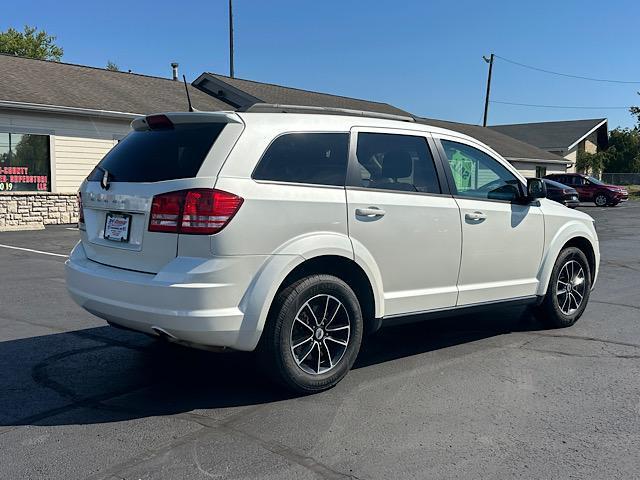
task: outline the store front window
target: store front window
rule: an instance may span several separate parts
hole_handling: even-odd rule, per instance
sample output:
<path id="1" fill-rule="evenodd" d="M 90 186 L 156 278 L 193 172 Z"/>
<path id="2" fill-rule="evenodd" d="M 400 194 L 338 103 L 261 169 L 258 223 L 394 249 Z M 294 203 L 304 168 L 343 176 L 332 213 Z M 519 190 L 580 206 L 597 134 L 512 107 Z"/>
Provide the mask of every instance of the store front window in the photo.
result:
<path id="1" fill-rule="evenodd" d="M 25 134 L 20 134 L 0 132 L 0 192 L 19 191 L 50 191 L 50 157 L 49 136 L 45 135 Z"/>

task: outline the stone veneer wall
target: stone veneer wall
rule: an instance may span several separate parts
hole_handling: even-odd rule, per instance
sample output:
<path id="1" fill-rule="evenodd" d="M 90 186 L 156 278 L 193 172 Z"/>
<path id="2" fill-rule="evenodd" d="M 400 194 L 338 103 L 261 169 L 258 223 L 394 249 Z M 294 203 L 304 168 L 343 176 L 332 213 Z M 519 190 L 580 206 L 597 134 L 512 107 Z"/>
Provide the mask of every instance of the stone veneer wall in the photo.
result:
<path id="1" fill-rule="evenodd" d="M 40 229 L 49 224 L 68 224 L 77 222 L 78 216 L 76 194 L 62 194 L 46 192 L 13 192 L 0 194 L 0 231 L 30 229 Z"/>

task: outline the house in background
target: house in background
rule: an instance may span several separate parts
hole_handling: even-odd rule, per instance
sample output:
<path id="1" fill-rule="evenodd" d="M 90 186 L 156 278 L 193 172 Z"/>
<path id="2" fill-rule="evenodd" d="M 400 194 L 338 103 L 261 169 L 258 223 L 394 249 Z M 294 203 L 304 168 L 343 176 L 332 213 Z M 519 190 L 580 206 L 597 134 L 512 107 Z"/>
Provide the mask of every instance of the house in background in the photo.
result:
<path id="1" fill-rule="evenodd" d="M 595 153 L 608 147 L 608 127 L 606 118 L 593 119 L 516 124 L 496 125 L 489 128 L 563 157 L 570 163 L 568 172 L 576 172 L 577 152 Z"/>
<path id="2" fill-rule="evenodd" d="M 480 126 L 432 119 L 423 119 L 431 125 L 448 129 L 473 137 L 491 147 L 511 163 L 524 177 L 540 177 L 552 173 L 563 173 L 567 171 L 568 162 L 560 156 L 489 128 Z"/>
<path id="3" fill-rule="evenodd" d="M 183 83 L 178 81 L 176 70 L 173 79 L 121 72 L 65 63 L 30 59 L 0 54 L 0 142 L 0 230 L 31 228 L 41 228 L 46 224 L 77 222 L 76 192 L 81 183 L 103 156 L 130 131 L 130 121 L 139 116 L 166 111 L 187 111 L 187 101 Z M 327 107 L 405 116 L 412 116 L 409 112 L 389 104 L 228 77 L 206 72 L 188 86 L 194 107 L 201 111 L 234 110 L 246 108 L 257 103 Z M 510 161 L 526 176 L 541 176 L 540 172 L 565 172 L 567 160 L 489 128 L 429 119 L 430 124 L 470 135 L 487 144 Z"/>
<path id="4" fill-rule="evenodd" d="M 130 122 L 140 115 L 163 111 L 183 111 L 188 107 L 183 83 L 168 79 L 55 62 L 29 59 L 0 54 L 0 180 L 0 230 L 40 228 L 45 224 L 77 222 L 76 193 L 80 184 L 95 165 L 114 145 L 130 131 Z M 228 105 L 190 86 L 191 98 L 204 109 L 228 109 Z"/>

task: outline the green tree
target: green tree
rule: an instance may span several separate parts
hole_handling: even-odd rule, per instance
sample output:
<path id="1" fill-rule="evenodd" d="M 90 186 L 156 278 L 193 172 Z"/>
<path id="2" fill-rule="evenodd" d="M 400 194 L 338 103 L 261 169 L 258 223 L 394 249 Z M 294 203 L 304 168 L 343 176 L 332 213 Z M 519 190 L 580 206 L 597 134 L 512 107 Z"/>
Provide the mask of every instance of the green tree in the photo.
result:
<path id="1" fill-rule="evenodd" d="M 118 65 L 110 60 L 107 63 L 106 68 L 107 70 L 114 71 L 120 71 Z"/>
<path id="2" fill-rule="evenodd" d="M 606 151 L 608 156 L 605 166 L 605 171 L 613 173 L 640 173 L 640 127 L 622 129 L 618 128 L 613 130 L 609 133 L 609 147 Z"/>
<path id="3" fill-rule="evenodd" d="M 576 167 L 578 171 L 598 176 L 602 173 L 609 162 L 609 150 L 594 153 L 590 153 L 582 151 L 578 152 L 576 162 Z"/>
<path id="4" fill-rule="evenodd" d="M 38 30 L 37 27 L 32 27 L 28 25 L 24 27 L 24 32 L 20 32 L 11 27 L 5 32 L 0 32 L 0 53 L 38 59 L 60 61 L 63 54 L 63 49 L 55 44 L 56 37 L 48 34 L 43 30 Z"/>
<path id="5" fill-rule="evenodd" d="M 637 117 L 637 121 L 638 123 L 637 127 L 640 128 L 640 107 L 635 106 L 631 106 L 633 107 L 630 107 L 630 113 L 635 116 Z M 640 92 L 637 93 L 640 95 Z"/>

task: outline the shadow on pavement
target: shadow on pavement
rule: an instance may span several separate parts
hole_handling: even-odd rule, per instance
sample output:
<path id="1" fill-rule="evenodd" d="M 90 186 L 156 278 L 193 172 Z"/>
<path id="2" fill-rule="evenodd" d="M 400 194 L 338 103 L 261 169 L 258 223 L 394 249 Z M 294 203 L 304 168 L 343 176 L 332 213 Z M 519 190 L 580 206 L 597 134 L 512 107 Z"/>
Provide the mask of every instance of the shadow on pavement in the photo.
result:
<path id="1" fill-rule="evenodd" d="M 107 326 L 89 329 L 4 342 L 0 343 L 0 432 L 3 426 L 87 424 L 111 422 L 187 412 L 197 409 L 211 409 L 264 404 L 291 398 L 290 394 L 270 384 L 257 369 L 254 355 L 245 353 L 211 353 L 170 345 L 130 332 L 124 332 Z M 498 309 L 490 314 L 455 317 L 386 328 L 366 339 L 354 369 L 373 368 L 382 363 L 512 332 L 540 329 L 535 320 L 520 309 Z"/>

